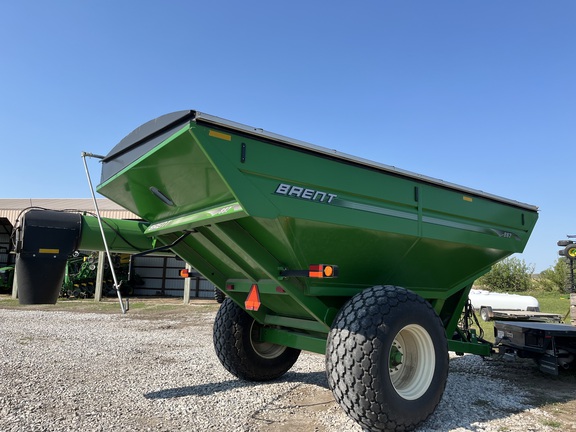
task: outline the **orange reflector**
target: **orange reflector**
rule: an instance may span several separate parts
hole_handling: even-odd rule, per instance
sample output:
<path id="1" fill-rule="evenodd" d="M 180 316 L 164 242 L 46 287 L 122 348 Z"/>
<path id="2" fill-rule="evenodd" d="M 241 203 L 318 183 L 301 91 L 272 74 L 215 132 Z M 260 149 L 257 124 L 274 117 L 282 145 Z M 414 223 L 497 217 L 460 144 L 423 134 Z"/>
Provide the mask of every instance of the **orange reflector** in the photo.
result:
<path id="1" fill-rule="evenodd" d="M 59 254 L 60 249 L 44 248 L 40 248 L 39 251 L 40 254 Z"/>
<path id="2" fill-rule="evenodd" d="M 245 302 L 245 309 L 248 310 L 254 311 L 258 311 L 259 308 L 261 304 L 259 295 L 258 286 L 255 284 L 253 284 L 250 290 L 247 298 Z"/>
<path id="3" fill-rule="evenodd" d="M 187 269 L 184 269 L 180 270 L 180 276 L 184 278 L 186 278 L 190 277 L 189 272 Z"/>
<path id="4" fill-rule="evenodd" d="M 231 135 L 219 132 L 214 130 L 210 130 L 208 135 L 214 137 L 228 141 L 231 141 Z"/>
<path id="5" fill-rule="evenodd" d="M 318 265 L 309 265 L 309 278 L 329 278 L 338 277 L 338 266 L 320 264 Z"/>

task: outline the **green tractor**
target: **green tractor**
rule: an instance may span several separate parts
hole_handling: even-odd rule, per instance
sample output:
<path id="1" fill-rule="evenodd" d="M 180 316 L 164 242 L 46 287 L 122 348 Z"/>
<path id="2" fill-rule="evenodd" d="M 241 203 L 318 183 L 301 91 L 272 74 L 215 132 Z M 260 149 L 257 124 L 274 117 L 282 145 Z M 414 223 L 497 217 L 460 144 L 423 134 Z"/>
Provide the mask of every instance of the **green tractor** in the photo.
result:
<path id="1" fill-rule="evenodd" d="M 0 292 L 10 292 L 12 289 L 13 280 L 14 276 L 14 265 L 0 268 Z"/>

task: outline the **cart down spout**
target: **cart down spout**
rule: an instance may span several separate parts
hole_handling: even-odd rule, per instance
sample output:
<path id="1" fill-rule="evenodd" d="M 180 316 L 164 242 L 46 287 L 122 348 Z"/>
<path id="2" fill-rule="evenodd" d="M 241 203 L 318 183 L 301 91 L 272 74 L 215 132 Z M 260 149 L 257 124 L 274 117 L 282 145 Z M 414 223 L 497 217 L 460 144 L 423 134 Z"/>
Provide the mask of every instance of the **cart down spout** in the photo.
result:
<path id="1" fill-rule="evenodd" d="M 16 241 L 16 263 L 17 287 L 19 303 L 24 305 L 33 304 L 56 304 L 63 282 L 67 260 L 77 250 L 96 251 L 104 251 L 104 245 L 96 217 L 62 211 L 40 210 L 29 210 L 24 216 L 21 226 L 17 228 Z M 110 248 L 113 252 L 134 253 L 152 248 L 153 239 L 143 234 L 149 224 L 142 222 L 102 218 L 104 230 Z"/>

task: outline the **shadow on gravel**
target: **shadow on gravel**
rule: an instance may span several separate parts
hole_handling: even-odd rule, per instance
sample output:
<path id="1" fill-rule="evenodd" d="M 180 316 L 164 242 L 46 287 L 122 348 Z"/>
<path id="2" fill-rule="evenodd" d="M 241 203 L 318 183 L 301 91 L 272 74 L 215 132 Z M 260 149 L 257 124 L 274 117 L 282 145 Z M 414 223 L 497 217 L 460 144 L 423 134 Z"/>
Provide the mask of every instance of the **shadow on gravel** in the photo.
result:
<path id="1" fill-rule="evenodd" d="M 148 399 L 167 399 L 184 397 L 189 396 L 204 396 L 232 390 L 280 382 L 285 383 L 298 383 L 316 385 L 323 388 L 328 388 L 325 372 L 311 372 L 307 373 L 297 372 L 288 372 L 282 377 L 274 381 L 260 382 L 245 381 L 237 379 L 219 382 L 202 384 L 200 385 L 180 387 L 161 390 L 144 394 L 144 397 Z"/>
<path id="2" fill-rule="evenodd" d="M 505 393 L 517 391 L 522 394 L 524 399 L 531 405 L 536 406 L 558 402 L 563 403 L 576 401 L 576 369 L 561 370 L 558 376 L 543 373 L 532 359 L 517 358 L 511 362 L 500 358 L 484 359 L 478 356 L 466 356 L 466 357 L 452 359 L 450 363 L 451 367 L 450 371 L 454 373 L 462 373 L 467 372 L 471 375 L 471 379 L 492 380 L 501 380 L 505 383 L 504 388 Z"/>
<path id="3" fill-rule="evenodd" d="M 574 376 L 570 374 L 561 374 L 560 378 L 541 373 L 532 360 L 522 359 L 512 362 L 501 360 L 484 360 L 478 356 L 468 355 L 451 359 L 448 380 L 443 398 L 434 414 L 422 426 L 421 431 L 451 430 L 461 428 L 468 430 L 478 430 L 478 425 L 487 422 L 495 422 L 490 430 L 515 430 L 523 422 L 527 422 L 527 430 L 536 430 L 531 428 L 535 424 L 553 427 L 564 430 L 576 427 L 573 418 L 576 396 Z M 539 412 L 530 411 L 532 407 L 547 410 L 549 415 Z M 517 414 L 526 416 L 532 420 L 522 420 Z M 553 403 L 554 413 L 546 409 Z"/>
<path id="4" fill-rule="evenodd" d="M 553 377 L 540 373 L 533 362 L 521 359 L 512 363 L 501 360 L 484 360 L 478 356 L 468 356 L 452 358 L 450 362 L 450 371 L 444 395 L 434 414 L 417 430 L 421 432 L 455 430 L 487 430 L 483 427 L 494 428 L 489 430 L 518 430 L 525 425 L 525 430 L 534 430 L 535 424 L 544 429 L 568 430 L 576 427 L 573 417 L 576 407 L 576 374 L 563 374 L 559 377 Z M 309 399 L 292 401 L 290 406 L 297 412 L 304 406 L 311 406 L 310 397 L 318 397 L 320 405 L 324 406 L 328 388 L 326 376 L 322 370 L 315 372 L 289 372 L 277 380 L 262 383 L 244 381 L 236 379 L 165 389 L 144 394 L 144 398 L 153 400 L 172 399 L 190 396 L 206 396 L 241 389 L 256 389 L 260 386 L 272 385 L 280 383 L 305 384 L 313 387 L 307 393 Z M 284 391 L 272 398 L 266 406 L 266 411 L 277 409 L 271 404 L 277 399 L 286 396 Z M 549 414 L 529 411 L 534 407 L 547 409 L 552 404 L 554 412 L 547 410 Z M 268 417 L 261 419 L 262 411 L 257 411 L 254 416 L 263 421 L 267 421 Z"/>

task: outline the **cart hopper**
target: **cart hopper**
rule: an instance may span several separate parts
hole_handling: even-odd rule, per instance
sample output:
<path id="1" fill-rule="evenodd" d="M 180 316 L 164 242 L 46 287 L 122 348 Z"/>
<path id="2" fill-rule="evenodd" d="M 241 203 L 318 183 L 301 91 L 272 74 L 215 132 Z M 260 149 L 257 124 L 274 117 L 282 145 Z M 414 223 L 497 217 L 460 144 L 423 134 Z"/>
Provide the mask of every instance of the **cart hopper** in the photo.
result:
<path id="1" fill-rule="evenodd" d="M 398 285 L 416 292 L 428 300 L 447 300 L 490 269 L 492 263 L 523 249 L 538 217 L 535 207 L 350 156 L 193 111 L 183 111 L 161 117 L 138 128 L 113 148 L 103 161 L 102 176 L 99 192 L 151 223 L 145 234 L 157 237 L 167 244 L 187 230 L 192 234 L 174 250 L 241 305 L 253 283 L 259 282 L 259 293 L 267 314 L 314 320 L 329 327 L 334 314 L 327 313 L 326 306 L 337 311 L 348 297 L 374 285 Z M 338 278 L 282 278 L 292 270 L 305 270 L 315 264 L 331 264 L 339 267 Z M 453 314 L 456 305 L 452 299 L 449 314 Z"/>

